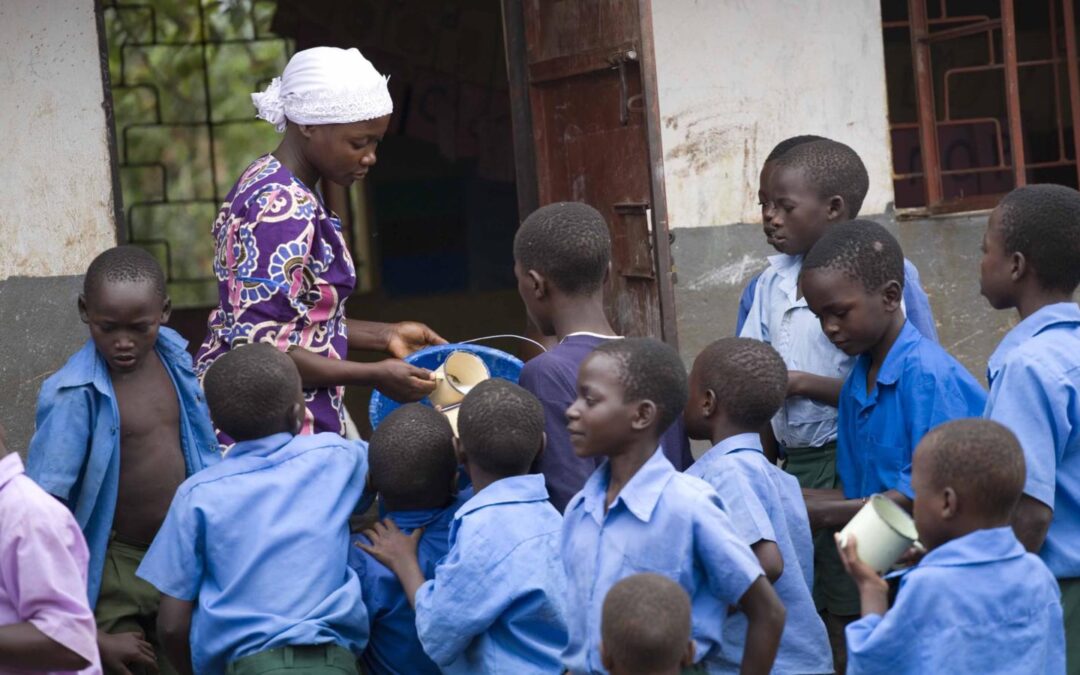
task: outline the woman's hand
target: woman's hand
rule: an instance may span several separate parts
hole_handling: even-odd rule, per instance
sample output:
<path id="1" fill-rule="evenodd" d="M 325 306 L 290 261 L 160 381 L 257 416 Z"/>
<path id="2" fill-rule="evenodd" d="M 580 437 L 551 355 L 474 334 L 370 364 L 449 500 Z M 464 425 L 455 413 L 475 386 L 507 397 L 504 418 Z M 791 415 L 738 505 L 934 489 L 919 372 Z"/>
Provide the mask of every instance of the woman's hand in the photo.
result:
<path id="1" fill-rule="evenodd" d="M 376 370 L 374 385 L 383 394 L 400 403 L 405 403 L 418 401 L 434 391 L 436 384 L 434 375 L 431 371 L 413 366 L 403 361 L 395 359 L 389 359 L 375 364 Z"/>
<path id="2" fill-rule="evenodd" d="M 448 342 L 426 325 L 421 323 L 408 321 L 388 325 L 388 330 L 386 352 L 397 358 L 402 359 L 415 352 L 426 347 L 446 344 Z"/>

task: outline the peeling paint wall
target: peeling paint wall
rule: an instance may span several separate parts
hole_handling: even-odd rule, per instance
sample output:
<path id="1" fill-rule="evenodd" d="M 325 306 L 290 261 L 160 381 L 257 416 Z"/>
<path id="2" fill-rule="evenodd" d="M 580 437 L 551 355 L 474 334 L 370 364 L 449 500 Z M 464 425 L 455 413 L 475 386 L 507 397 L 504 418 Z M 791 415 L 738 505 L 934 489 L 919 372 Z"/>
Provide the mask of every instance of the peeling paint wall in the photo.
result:
<path id="1" fill-rule="evenodd" d="M 758 175 L 763 160 L 776 143 L 789 136 L 811 132 L 850 144 L 866 162 L 871 181 L 863 213 L 882 213 L 893 199 L 879 0 L 665 0 L 652 2 L 669 223 L 674 229 L 759 221 L 757 198 Z"/>
<path id="2" fill-rule="evenodd" d="M 84 269 L 98 252 L 116 244 L 113 182 L 95 0 L 0 0 L 0 81 L 4 82 L 0 105 L 0 136 L 5 140 L 4 171 L 0 187 L 0 379 L 0 422 L 6 429 L 9 448 L 24 453 L 33 430 L 37 394 L 44 379 L 57 370 L 88 338 L 75 307 Z"/>
<path id="3" fill-rule="evenodd" d="M 0 182 L 0 236 L 4 246 L 0 259 L 0 280 L 13 276 L 38 277 L 82 273 L 95 254 L 116 243 L 111 170 L 94 0 L 3 0 L 0 4 L 0 79 L 4 82 L 0 105 L 0 135 L 6 142 L 4 180 Z"/>

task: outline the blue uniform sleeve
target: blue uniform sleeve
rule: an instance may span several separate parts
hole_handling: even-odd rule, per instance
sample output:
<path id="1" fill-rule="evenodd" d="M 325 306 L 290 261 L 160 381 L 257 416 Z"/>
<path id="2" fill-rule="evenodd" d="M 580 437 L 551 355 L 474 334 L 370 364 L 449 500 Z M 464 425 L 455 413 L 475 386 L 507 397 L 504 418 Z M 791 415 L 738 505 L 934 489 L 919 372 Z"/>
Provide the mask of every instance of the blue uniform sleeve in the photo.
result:
<path id="1" fill-rule="evenodd" d="M 175 496 L 168 513 L 157 535 L 136 571 L 136 575 L 153 585 L 162 593 L 181 600 L 195 601 L 202 583 L 204 568 L 202 533 L 198 511 L 190 501 L 190 494 L 181 490 Z"/>
<path id="2" fill-rule="evenodd" d="M 39 394 L 36 418 L 36 429 L 29 446 L 26 469 L 27 475 L 46 491 L 70 505 L 72 489 L 78 481 L 80 474 L 90 452 L 93 427 L 90 398 L 91 393 L 84 387 L 59 388 L 47 381 Z"/>
<path id="3" fill-rule="evenodd" d="M 415 599 L 417 635 L 428 658 L 445 668 L 461 655 L 475 637 L 483 633 L 497 620 L 512 601 L 511 589 L 520 586 L 508 578 L 509 566 L 500 564 L 502 560 L 495 557 L 502 554 L 502 548 L 489 543 L 480 533 L 473 532 L 466 537 L 468 546 L 455 545 L 435 569 L 434 579 L 426 582 L 418 589 Z"/>
<path id="4" fill-rule="evenodd" d="M 723 464 L 720 470 L 708 476 L 706 480 L 713 486 L 721 500 L 722 507 L 740 540 L 750 547 L 762 540 L 776 541 L 776 535 L 761 497 L 755 490 L 753 482 L 757 477 L 752 475 L 752 469 L 732 462 Z"/>
<path id="5" fill-rule="evenodd" d="M 918 579 L 916 573 L 910 573 L 903 581 L 894 606 L 883 615 L 868 615 L 848 625 L 845 630 L 848 653 L 848 675 L 921 672 L 926 665 L 920 661 L 921 650 L 932 649 L 933 636 L 919 633 L 925 618 L 938 610 L 930 604 L 940 599 L 941 593 Z"/>
<path id="6" fill-rule="evenodd" d="M 753 303 L 756 288 L 761 274 L 759 273 L 752 277 L 743 291 L 740 297 L 735 335 L 741 335 L 743 327 L 748 316 Z"/>
<path id="7" fill-rule="evenodd" d="M 914 493 L 911 487 L 911 463 L 915 448 L 924 436 L 933 428 L 948 421 L 980 416 L 986 405 L 986 392 L 960 364 L 954 363 L 951 368 L 943 369 L 942 373 L 926 373 L 918 387 L 912 390 L 906 409 L 911 411 L 908 419 L 911 446 L 897 489 L 910 499 L 914 499 Z"/>
<path id="8" fill-rule="evenodd" d="M 1080 395 L 1078 391 L 1062 379 L 1031 363 L 1007 363 L 994 379 L 984 416 L 1009 428 L 1017 437 L 1024 453 L 1027 471 L 1024 492 L 1053 509 L 1056 483 L 1056 471 L 1071 432 L 1067 406 L 1063 402 Z"/>
<path id="9" fill-rule="evenodd" d="M 917 268 L 909 261 L 905 259 L 904 263 L 905 283 L 903 294 L 903 299 L 906 307 L 908 319 L 924 337 L 936 343 L 939 342 L 936 325 L 928 297 L 921 285 L 920 277 Z"/>
<path id="10" fill-rule="evenodd" d="M 721 501 L 717 495 L 711 493 L 694 515 L 694 547 L 696 561 L 703 566 L 708 587 L 714 596 L 728 605 L 737 605 L 750 586 L 764 573 L 749 546 L 740 540 L 730 520 L 722 509 Z"/>
<path id="11" fill-rule="evenodd" d="M 765 321 L 767 315 L 765 306 L 769 289 L 762 281 L 763 274 L 757 277 L 751 304 L 741 328 L 738 332 L 737 336 L 755 339 L 766 342 L 771 342 L 768 327 Z"/>

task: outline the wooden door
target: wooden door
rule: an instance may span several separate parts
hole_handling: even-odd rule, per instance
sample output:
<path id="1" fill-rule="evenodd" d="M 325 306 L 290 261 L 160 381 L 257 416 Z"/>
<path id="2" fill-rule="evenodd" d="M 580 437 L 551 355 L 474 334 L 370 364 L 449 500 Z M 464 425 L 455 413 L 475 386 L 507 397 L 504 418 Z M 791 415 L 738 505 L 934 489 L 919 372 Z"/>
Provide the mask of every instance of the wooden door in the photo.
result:
<path id="1" fill-rule="evenodd" d="M 619 334 L 658 337 L 674 344 L 676 339 L 671 264 L 656 110 L 655 77 L 652 67 L 651 16 L 648 0 L 503 0 L 518 170 L 518 184 L 523 217 L 536 206 L 558 201 L 582 201 L 600 210 L 610 226 L 613 245 L 613 270 L 605 298 L 610 319 Z"/>

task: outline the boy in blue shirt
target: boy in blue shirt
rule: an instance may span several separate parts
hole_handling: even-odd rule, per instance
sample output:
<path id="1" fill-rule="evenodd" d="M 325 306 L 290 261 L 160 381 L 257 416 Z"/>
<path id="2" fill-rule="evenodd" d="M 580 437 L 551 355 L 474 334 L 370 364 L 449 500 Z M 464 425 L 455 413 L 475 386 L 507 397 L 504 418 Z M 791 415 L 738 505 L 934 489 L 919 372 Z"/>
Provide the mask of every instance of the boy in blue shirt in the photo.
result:
<path id="1" fill-rule="evenodd" d="M 1024 484 L 1024 456 L 1014 435 L 998 423 L 969 418 L 940 425 L 924 437 L 915 454 L 911 481 L 915 492 L 914 517 L 920 540 L 928 552 L 916 566 L 903 571 L 894 606 L 888 608 L 888 583 L 858 558 L 858 541 L 852 536 L 840 553 L 860 592 L 862 618 L 847 627 L 849 675 L 888 673 L 1034 673 L 1057 675 L 1065 672 L 1064 631 L 1058 588 L 1050 571 L 1035 554 L 1026 553 L 1009 525 Z"/>
<path id="2" fill-rule="evenodd" d="M 1027 462 L 1027 480 L 1014 519 L 1014 529 L 1027 550 L 1038 553 L 1060 582 L 1064 607 L 1070 672 L 1080 672 L 1080 310 L 1073 299 L 1080 277 L 1080 193 L 1064 186 L 1040 185 L 1017 189 L 1006 196 L 990 217 L 983 243 L 980 290 L 995 309 L 1016 308 L 1021 322 L 1007 334 L 989 360 L 988 373 L 990 392 L 984 416 L 1006 425 L 1017 436 Z"/>
<path id="3" fill-rule="evenodd" d="M 813 548 L 806 506 L 797 480 L 766 459 L 758 431 L 771 419 L 784 400 L 788 371 L 780 355 L 766 343 L 744 338 L 726 338 L 710 344 L 695 360 L 689 380 L 689 402 L 683 415 L 691 438 L 710 440 L 714 445 L 685 473 L 703 479 L 715 489 L 741 540 L 751 547 L 787 611 L 787 620 L 772 672 L 778 674 L 830 674 L 834 672 L 827 630 L 815 607 L 811 592 L 813 580 Z M 747 617 L 737 612 L 725 621 L 722 660 L 729 672 L 736 672 L 742 659 Z"/>
<path id="4" fill-rule="evenodd" d="M 535 211 L 523 222 L 515 237 L 514 252 L 518 289 L 532 322 L 546 335 L 555 335 L 558 345 L 525 363 L 518 383 L 538 398 L 544 407 L 547 444 L 540 460 L 540 470 L 544 475 L 553 505 L 561 512 L 599 464 L 596 460 L 575 455 L 566 430 L 565 412 L 576 396 L 577 373 L 582 361 L 597 346 L 618 338 L 607 319 L 604 308 L 603 287 L 609 273 L 611 254 L 611 241 L 608 227 L 600 213 L 584 203 L 552 203 Z M 664 453 L 679 471 L 693 463 L 688 440 L 679 419 L 661 436 Z"/>
<path id="5" fill-rule="evenodd" d="M 364 490 L 367 466 L 367 444 L 328 433 L 299 436 L 306 410 L 299 373 L 290 358 L 269 344 L 250 344 L 226 353 L 205 373 L 204 386 L 214 424 L 236 441 L 222 462 L 187 479 L 178 490 L 165 521 L 136 573 L 163 593 L 157 626 L 172 663 L 183 673 L 282 673 L 293 671 L 307 675 L 356 673 L 355 662 L 368 640 L 367 619 L 356 574 L 346 563 L 349 540 L 348 520 Z"/>
<path id="6" fill-rule="evenodd" d="M 602 642 L 600 648 L 603 664 L 611 675 L 679 675 L 693 664 L 695 647 L 691 636 L 692 628 L 690 597 L 680 585 L 664 576 L 650 573 L 643 573 L 626 577 L 614 585 L 604 599 L 601 624 Z"/>
<path id="7" fill-rule="evenodd" d="M 445 417 L 430 407 L 418 404 L 408 404 L 393 411 L 373 432 L 369 448 L 369 485 L 378 493 L 380 512 L 404 533 L 421 532 L 417 548 L 418 563 L 426 581 L 433 578 L 436 564 L 450 551 L 449 534 L 454 515 L 472 494 L 471 488 L 455 499 L 457 466 L 454 452 L 453 433 Z M 366 671 L 372 675 L 439 675 L 440 669 L 424 652 L 416 633 L 416 615 L 399 581 L 392 571 L 359 547 L 371 543 L 364 535 L 356 534 L 350 551 L 349 563 L 359 577 L 370 626 L 369 642 L 362 658 Z"/>
<path id="8" fill-rule="evenodd" d="M 562 555 L 570 587 L 569 642 L 562 658 L 567 669 L 576 674 L 605 672 L 599 650 L 602 599 L 620 579 L 641 572 L 655 572 L 678 582 L 692 599 L 696 659 L 703 668 L 711 670 L 720 656 L 724 619 L 733 605 L 747 615 L 746 643 L 742 673 L 766 673 L 773 664 L 784 623 L 784 609 L 748 545 L 739 540 L 713 488 L 700 479 L 677 472 L 658 447 L 661 432 L 681 413 L 687 398 L 687 375 L 678 354 L 669 346 L 653 339 L 626 339 L 601 345 L 583 362 L 578 380 L 578 397 L 567 411 L 568 429 L 576 453 L 605 460 L 567 507 L 562 538 Z"/>
<path id="9" fill-rule="evenodd" d="M 855 358 L 832 345 L 823 333 L 798 284 L 805 255 L 836 224 L 857 217 L 869 187 L 869 176 L 858 154 L 846 145 L 827 139 L 797 145 L 775 159 L 767 183 L 768 199 L 766 212 L 774 246 L 781 252 L 771 258 L 758 283 L 752 308 L 740 336 L 762 340 L 774 346 L 789 367 L 788 396 L 772 423 L 771 431 L 786 453 L 785 469 L 797 478 L 804 489 L 834 489 L 838 487 L 836 461 L 838 402 L 841 385 L 855 364 Z M 842 626 L 858 614 L 858 598 L 837 557 L 830 531 L 815 534 L 815 600 L 820 611 L 826 612 L 826 622 L 835 643 L 834 657 L 838 670 L 843 670 Z M 916 268 L 904 260 L 904 304 L 919 332 L 936 343 L 936 331 L 927 296 L 921 289 Z"/>
<path id="10" fill-rule="evenodd" d="M 768 192 L 768 180 L 775 165 L 774 161 L 792 148 L 802 144 L 826 139 L 820 136 L 810 135 L 800 135 L 785 139 L 776 145 L 769 154 L 762 166 L 759 176 L 758 200 L 761 208 L 763 232 L 767 243 L 775 248 L 773 240 L 773 229 L 771 225 L 771 217 L 773 209 Z M 753 302 L 756 288 L 761 272 L 758 272 L 749 280 L 740 297 L 735 335 L 740 335 Z"/>
<path id="11" fill-rule="evenodd" d="M 456 512 L 450 534 L 450 553 L 435 566 L 433 579 L 427 580 L 417 558 L 418 529 L 406 537 L 392 520 L 384 520 L 366 533 L 371 543 L 360 546 L 396 573 L 415 610 L 417 634 L 426 654 L 446 673 L 511 673 L 524 675 L 561 672 L 559 656 L 566 643 L 566 582 L 559 553 L 560 515 L 549 502 L 542 475 L 528 473 L 544 443 L 543 412 L 538 401 L 521 387 L 500 378 L 482 382 L 467 394 L 460 409 L 456 445 L 459 460 L 471 478 L 475 494 Z"/>
<path id="12" fill-rule="evenodd" d="M 159 593 L 134 572 L 162 523 L 176 489 L 186 477 L 218 462 L 221 455 L 184 339 L 165 326 L 171 311 L 163 270 L 151 254 L 135 246 L 119 246 L 103 252 L 90 263 L 78 303 L 80 316 L 89 329 L 90 340 L 43 384 L 39 395 L 35 432 L 29 447 L 26 474 L 70 508 L 85 536 L 89 548 L 88 599 L 95 613 L 102 664 L 109 671 L 156 669 L 166 674 L 173 672 L 158 645 L 155 629 Z"/>

